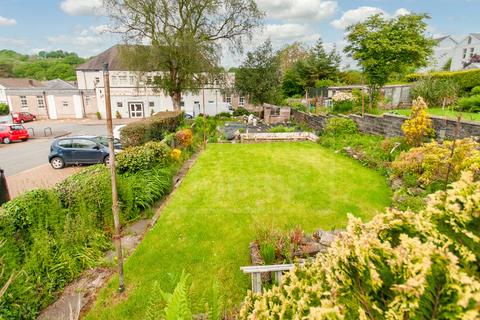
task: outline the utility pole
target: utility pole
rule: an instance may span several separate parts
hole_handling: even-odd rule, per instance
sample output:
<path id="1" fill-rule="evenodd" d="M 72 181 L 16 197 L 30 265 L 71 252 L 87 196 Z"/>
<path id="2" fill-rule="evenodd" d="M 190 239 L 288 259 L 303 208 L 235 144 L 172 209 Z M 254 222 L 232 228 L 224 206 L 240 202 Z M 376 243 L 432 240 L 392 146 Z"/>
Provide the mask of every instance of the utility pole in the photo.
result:
<path id="1" fill-rule="evenodd" d="M 104 82 L 105 100 L 106 110 L 107 132 L 107 136 L 109 151 L 109 158 L 108 165 L 110 165 L 112 193 L 112 211 L 114 219 L 114 226 L 115 228 L 114 239 L 118 264 L 119 282 L 119 291 L 121 294 L 124 290 L 123 258 L 121 240 L 121 227 L 119 215 L 118 195 L 117 191 L 114 143 L 112 117 L 110 93 L 109 72 L 109 68 L 108 63 L 104 63 L 103 67 L 104 75 Z"/>
<path id="2" fill-rule="evenodd" d="M 207 84 L 203 84 L 202 92 L 202 96 L 203 114 L 203 146 L 205 149 L 206 145 L 206 126 L 205 103 L 205 85 Z"/>

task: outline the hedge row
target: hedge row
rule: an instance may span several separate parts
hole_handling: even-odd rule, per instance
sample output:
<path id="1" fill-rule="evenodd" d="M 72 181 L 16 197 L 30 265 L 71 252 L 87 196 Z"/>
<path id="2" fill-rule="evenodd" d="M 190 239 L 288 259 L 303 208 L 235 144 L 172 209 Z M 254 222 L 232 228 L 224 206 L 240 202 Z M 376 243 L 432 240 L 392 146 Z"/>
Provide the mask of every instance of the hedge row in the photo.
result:
<path id="1" fill-rule="evenodd" d="M 121 129 L 121 142 L 124 147 L 137 146 L 141 145 L 149 141 L 160 141 L 170 132 L 174 132 L 179 127 L 183 120 L 183 112 L 162 112 L 156 114 L 149 118 L 129 124 Z"/>
<path id="2" fill-rule="evenodd" d="M 103 165 L 95 165 L 87 168 L 63 181 L 51 190 L 34 190 L 12 200 L 0 208 L 0 276 L 0 285 L 5 284 L 12 273 L 16 276 L 0 301 L 0 319 L 34 319 L 40 310 L 53 301 L 56 295 L 71 281 L 78 277 L 83 270 L 98 265 L 106 250 L 111 247 L 111 236 L 113 228 L 113 219 L 111 211 L 111 186 L 108 168 Z M 147 171 L 138 171 L 118 176 L 118 187 L 122 222 L 138 218 L 142 214 L 142 210 L 148 208 L 171 190 L 173 171 L 170 167 L 155 167 Z"/>
<path id="3" fill-rule="evenodd" d="M 445 72 L 419 73 L 411 74 L 406 76 L 406 80 L 410 82 L 414 82 L 426 77 L 430 77 L 434 79 L 451 79 L 457 83 L 462 90 L 469 91 L 476 86 L 480 86 L 480 70 L 465 70 L 467 71 Z"/>

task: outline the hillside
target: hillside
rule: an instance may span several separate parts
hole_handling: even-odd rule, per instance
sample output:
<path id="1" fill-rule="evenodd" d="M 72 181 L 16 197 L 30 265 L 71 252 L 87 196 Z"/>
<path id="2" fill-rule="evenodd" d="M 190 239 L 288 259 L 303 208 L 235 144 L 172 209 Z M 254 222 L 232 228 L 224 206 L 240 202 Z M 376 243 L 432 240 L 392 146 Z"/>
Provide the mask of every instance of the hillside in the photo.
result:
<path id="1" fill-rule="evenodd" d="M 75 67 L 86 60 L 80 57 L 75 53 L 71 52 L 67 52 L 60 50 L 48 52 L 42 51 L 35 55 L 24 55 L 11 50 L 0 50 L 0 77 L 29 78 L 40 80 L 50 80 L 59 78 L 65 80 L 76 80 Z"/>

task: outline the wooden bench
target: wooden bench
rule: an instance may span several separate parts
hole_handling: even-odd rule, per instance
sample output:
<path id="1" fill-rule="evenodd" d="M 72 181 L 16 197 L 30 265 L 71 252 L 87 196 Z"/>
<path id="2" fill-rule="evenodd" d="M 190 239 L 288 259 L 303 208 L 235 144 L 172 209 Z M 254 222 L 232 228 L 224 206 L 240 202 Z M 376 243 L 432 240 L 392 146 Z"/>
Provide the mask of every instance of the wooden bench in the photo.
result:
<path id="1" fill-rule="evenodd" d="M 255 293 L 262 293 L 262 284 L 261 273 L 273 273 L 275 281 L 279 284 L 283 283 L 282 282 L 282 277 L 284 272 L 289 271 L 293 269 L 295 265 L 293 264 L 280 264 L 276 265 L 266 265 L 250 266 L 240 267 L 240 270 L 247 274 L 251 274 L 252 290 Z M 300 265 L 304 264 L 301 260 Z"/>

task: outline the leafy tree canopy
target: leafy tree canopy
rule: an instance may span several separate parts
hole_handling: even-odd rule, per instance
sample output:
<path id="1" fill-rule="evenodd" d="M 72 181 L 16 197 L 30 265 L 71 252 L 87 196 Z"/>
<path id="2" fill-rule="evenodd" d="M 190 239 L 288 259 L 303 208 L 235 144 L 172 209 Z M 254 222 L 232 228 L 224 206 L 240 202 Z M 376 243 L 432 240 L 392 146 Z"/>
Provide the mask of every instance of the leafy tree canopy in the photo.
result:
<path id="1" fill-rule="evenodd" d="M 347 28 L 347 34 L 346 38 L 349 42 L 344 51 L 351 57 L 356 60 L 363 71 L 365 75 L 365 79 L 370 88 L 370 94 L 373 97 L 380 87 L 387 83 L 392 74 L 397 73 L 403 73 L 410 67 L 416 68 L 426 66 L 430 55 L 432 54 L 435 41 L 426 36 L 425 32 L 427 25 L 424 20 L 430 17 L 425 14 L 410 14 L 390 19 L 380 15 L 375 15 L 369 18 L 364 22 L 355 24 Z"/>
<path id="2" fill-rule="evenodd" d="M 59 50 L 49 52 L 41 51 L 36 55 L 24 55 L 11 50 L 0 50 L 0 77 L 27 78 L 32 78 L 38 80 L 50 80 L 54 79 L 75 80 L 76 78 L 75 68 L 86 60 L 80 57 L 76 53 Z"/>
<path id="3" fill-rule="evenodd" d="M 256 104 L 269 103 L 278 103 L 281 98 L 280 89 L 281 77 L 281 73 L 279 69 L 280 63 L 279 58 L 272 49 L 271 42 L 268 40 L 252 52 L 248 52 L 245 60 L 236 73 L 235 82 L 236 90 L 249 97 L 249 101 Z"/>

